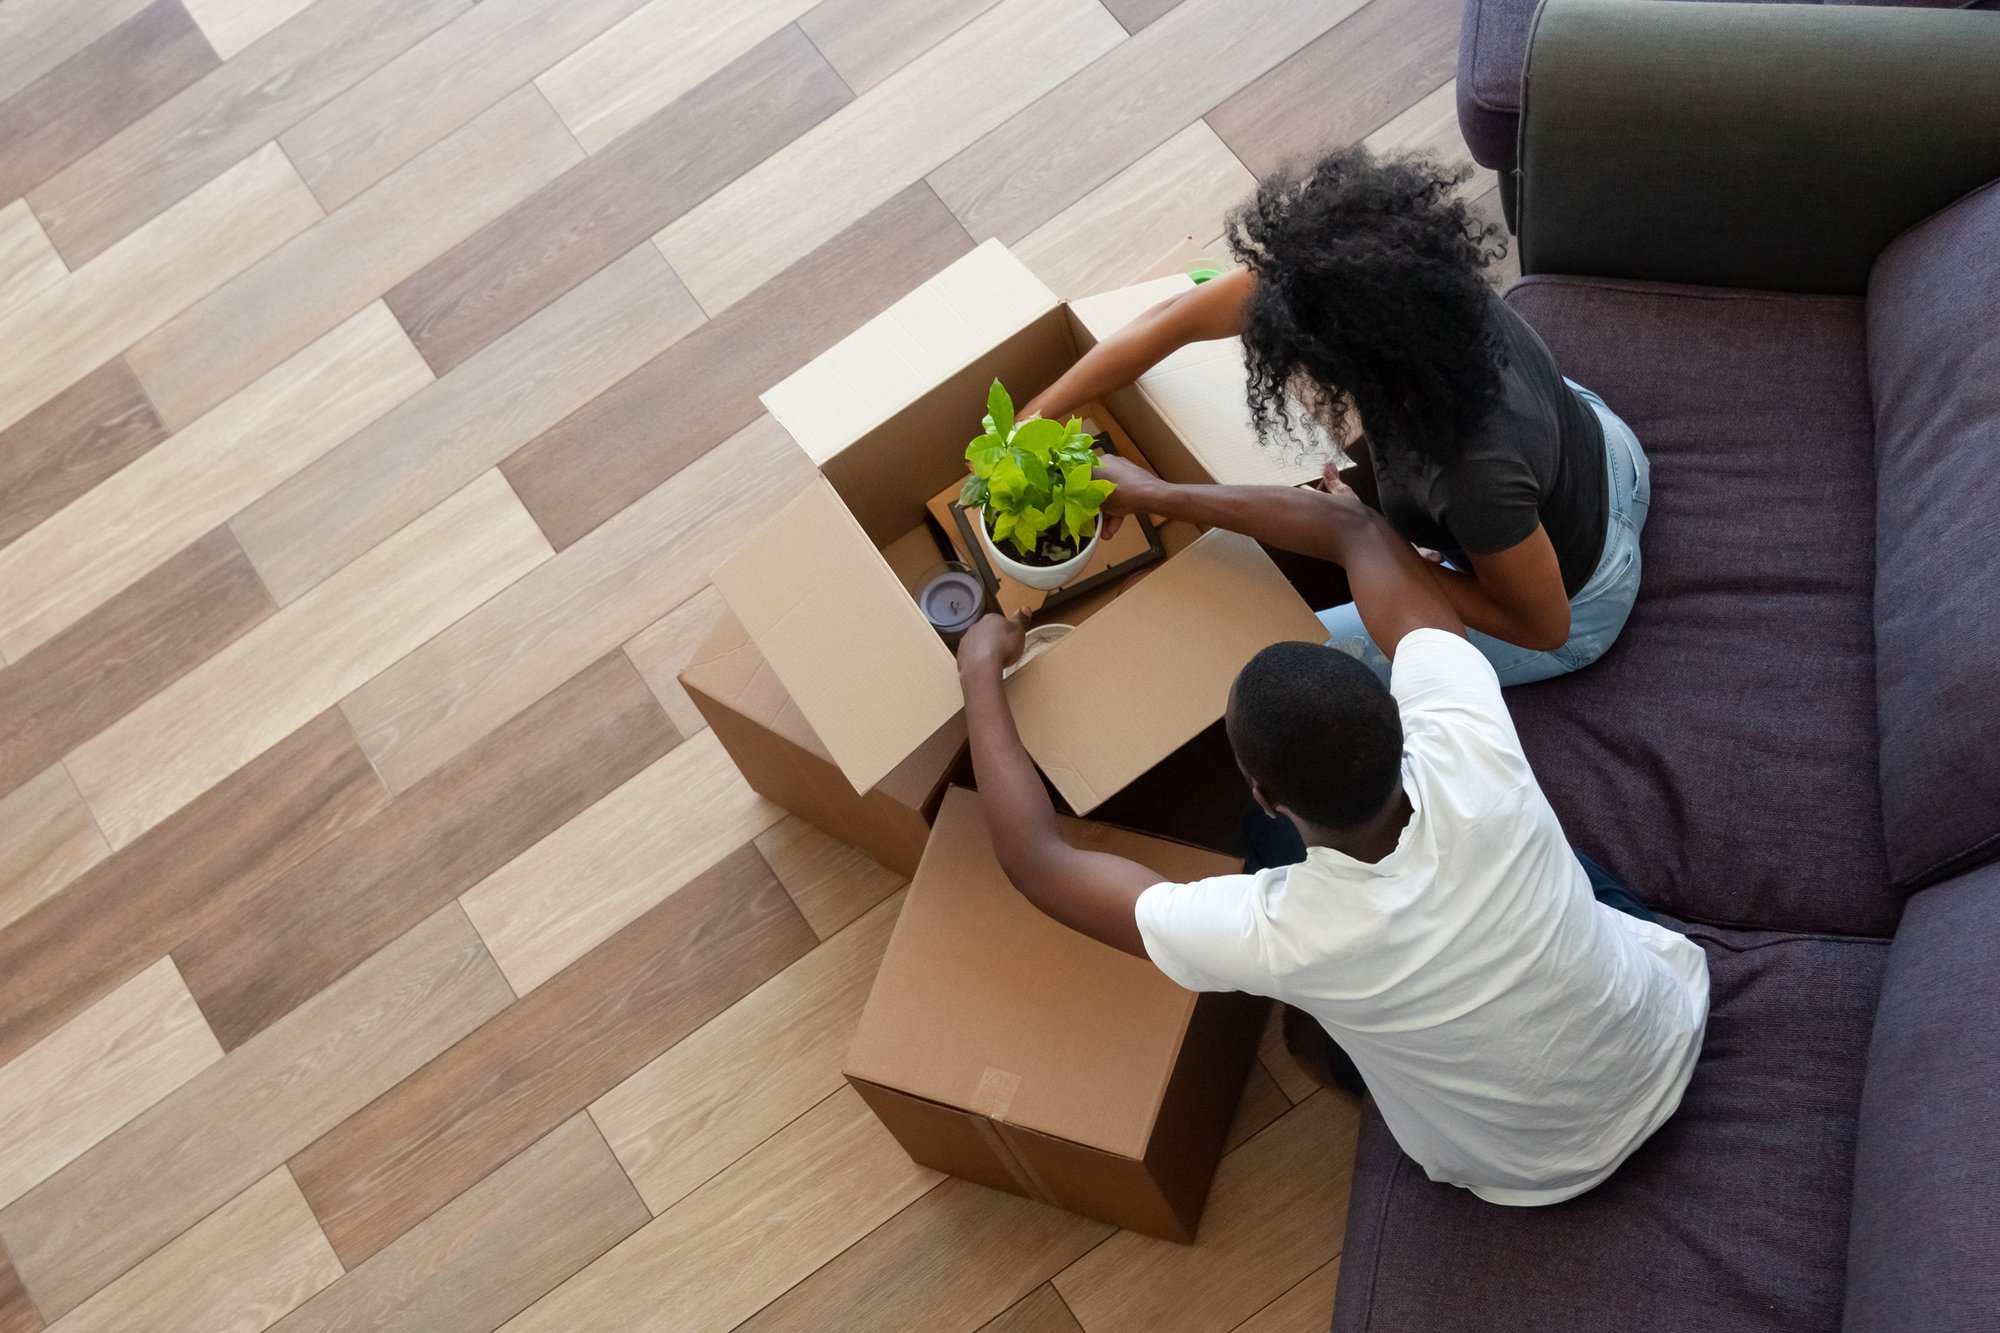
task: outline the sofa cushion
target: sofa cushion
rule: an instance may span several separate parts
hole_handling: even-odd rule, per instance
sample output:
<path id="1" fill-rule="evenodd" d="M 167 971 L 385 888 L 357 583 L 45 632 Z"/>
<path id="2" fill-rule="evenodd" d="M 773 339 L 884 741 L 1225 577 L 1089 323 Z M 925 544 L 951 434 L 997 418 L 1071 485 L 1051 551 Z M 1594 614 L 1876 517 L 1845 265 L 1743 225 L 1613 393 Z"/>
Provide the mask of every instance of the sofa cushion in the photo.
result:
<path id="1" fill-rule="evenodd" d="M 1901 902 L 1887 886 L 1877 786 L 1873 644 L 1874 470 L 1860 300 L 1538 276 L 1515 285 L 1508 297 L 1548 340 L 1566 374 L 1597 391 L 1633 427 L 1652 460 L 1652 500 L 1642 542 L 1644 569 L 1637 604 L 1618 642 L 1594 665 L 1576 674 L 1510 691 L 1510 703 L 1537 774 L 1574 842 L 1626 880 L 1643 900 L 1689 918 L 1783 929 L 1890 934 Z"/>
<path id="2" fill-rule="evenodd" d="M 1861 1103 L 1848 1267 L 1847 1333 L 1991 1333 L 2000 1323 L 2000 1158 L 1993 1150 L 1993 1132 L 2000 1122 L 2000 1014 L 2000 867 L 1987 867 L 1914 895 L 1889 953 Z"/>
<path id="3" fill-rule="evenodd" d="M 1352 1189 L 1333 1327 L 1336 1333 L 1508 1333 L 1807 1333 L 1832 1333 L 1841 1311 L 1855 1117 L 1886 942 L 1852 937 L 1787 935 L 1690 927 L 1710 959 L 1713 1004 L 1701 1060 L 1677 1114 L 1604 1185 L 1571 1201 L 1543 1208 L 1504 1209 L 1432 1181 L 1397 1149 L 1372 1105 L 1366 1111 Z"/>
<path id="4" fill-rule="evenodd" d="M 2000 181 L 1940 212 L 1894 241 L 1877 260 L 1867 290 L 1867 351 L 1875 408 L 1878 504 L 1876 623 L 1883 807 L 1890 868 L 1898 882 L 1912 887 L 2000 855 L 2000 692 L 2000 399 Z"/>

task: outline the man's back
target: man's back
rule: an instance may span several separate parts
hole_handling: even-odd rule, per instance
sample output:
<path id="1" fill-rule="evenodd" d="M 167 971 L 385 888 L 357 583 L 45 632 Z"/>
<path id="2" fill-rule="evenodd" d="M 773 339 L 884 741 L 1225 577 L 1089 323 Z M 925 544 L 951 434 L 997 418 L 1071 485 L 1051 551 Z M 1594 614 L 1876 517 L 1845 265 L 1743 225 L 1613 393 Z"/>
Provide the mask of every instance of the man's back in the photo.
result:
<path id="1" fill-rule="evenodd" d="M 1192 989 L 1238 989 L 1275 996 L 1313 1014 L 1353 1058 L 1399 1144 L 1435 1179 L 1464 1186 L 1497 1203 L 1554 1203 L 1598 1184 L 1672 1113 L 1694 1067 L 1706 1014 L 1707 973 L 1699 947 L 1678 934 L 1601 906 L 1526 763 L 1490 666 L 1464 638 L 1440 630 L 1418 630 L 1398 644 L 1392 685 L 1406 733 L 1402 782 L 1414 812 L 1390 855 L 1367 864 L 1327 847 L 1313 848 L 1301 866 L 1186 885 L 1159 885 L 1141 895 L 1136 914 L 1147 952 L 1167 974 Z"/>

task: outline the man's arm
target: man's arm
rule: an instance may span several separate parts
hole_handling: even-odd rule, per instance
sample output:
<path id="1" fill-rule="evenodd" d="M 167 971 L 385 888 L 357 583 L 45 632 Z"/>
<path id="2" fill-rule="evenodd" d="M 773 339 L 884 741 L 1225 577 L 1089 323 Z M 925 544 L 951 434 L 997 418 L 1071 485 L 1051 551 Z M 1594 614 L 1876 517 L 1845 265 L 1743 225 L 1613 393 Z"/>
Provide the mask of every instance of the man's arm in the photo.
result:
<path id="1" fill-rule="evenodd" d="M 1275 547 L 1336 562 L 1345 568 L 1355 603 L 1369 634 L 1388 656 L 1405 635 L 1419 628 L 1437 628 L 1464 635 L 1465 622 L 1440 586 L 1432 568 L 1383 518 L 1337 481 L 1328 480 L 1326 490 L 1273 486 L 1183 486 L 1165 482 L 1135 465 L 1116 458 L 1104 460 L 1096 474 L 1117 484 L 1105 503 L 1106 512 L 1142 512 L 1242 533 Z"/>
<path id="2" fill-rule="evenodd" d="M 957 654 L 977 783 L 1000 864 L 1019 892 L 1044 913 L 1072 929 L 1131 954 L 1147 957 L 1137 924 L 1135 906 L 1140 894 L 1162 878 L 1143 866 L 1120 857 L 1073 848 L 1062 836 L 1052 804 L 1017 731 L 1005 693 L 1002 671 L 1021 651 L 1026 620 L 989 614 L 965 635 Z"/>

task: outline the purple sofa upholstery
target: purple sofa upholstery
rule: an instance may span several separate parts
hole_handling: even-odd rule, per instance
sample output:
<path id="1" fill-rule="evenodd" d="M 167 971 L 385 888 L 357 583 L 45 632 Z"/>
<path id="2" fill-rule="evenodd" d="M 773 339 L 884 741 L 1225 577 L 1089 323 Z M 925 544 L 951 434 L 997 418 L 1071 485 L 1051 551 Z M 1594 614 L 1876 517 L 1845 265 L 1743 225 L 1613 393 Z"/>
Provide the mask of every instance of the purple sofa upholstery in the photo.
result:
<path id="1" fill-rule="evenodd" d="M 1465 0 L 1456 91 L 1459 126 L 1474 159 L 1483 165 L 1506 173 L 1515 167 L 1521 96 L 1521 80 L 1533 18 L 1540 0 Z M 1871 4 L 1928 8 L 1958 8 L 1962 0 L 1761 0 L 1765 3 Z M 2000 0 L 1981 0 L 1976 7 L 1989 8 Z"/>
<path id="2" fill-rule="evenodd" d="M 1681 921 L 1708 954 L 1713 985 L 1710 1025 L 1698 1071 L 1676 1116 L 1603 1187 L 1549 1209 L 1504 1210 L 1423 1178 L 1370 1108 L 1364 1117 L 1333 1323 L 1336 1333 L 1602 1333 L 1995 1333 L 2000 1323 L 2000 767 L 2000 259 L 2000 182 L 1917 224 L 1879 254 L 1865 297 L 1790 295 L 1567 276 L 1524 278 L 1507 297 L 1539 329 L 1570 376 L 1598 391 L 1636 430 L 1654 466 L 1641 595 L 1619 643 L 1587 672 L 1509 691 L 1524 743 L 1572 839 Z"/>

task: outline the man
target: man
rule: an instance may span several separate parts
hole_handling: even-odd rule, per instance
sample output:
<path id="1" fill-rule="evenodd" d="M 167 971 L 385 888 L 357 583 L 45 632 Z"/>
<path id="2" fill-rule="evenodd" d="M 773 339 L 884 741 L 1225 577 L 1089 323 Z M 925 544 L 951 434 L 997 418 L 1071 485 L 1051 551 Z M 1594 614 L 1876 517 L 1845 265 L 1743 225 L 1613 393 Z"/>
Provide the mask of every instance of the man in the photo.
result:
<path id="1" fill-rule="evenodd" d="M 1312 1016 L 1352 1059 L 1400 1146 L 1431 1175 L 1498 1204 L 1539 1205 L 1574 1197 L 1601 1182 L 1672 1114 L 1693 1071 L 1706 1021 L 1708 984 L 1704 954 L 1686 937 L 1601 902 L 1526 763 L 1492 668 L 1464 636 L 1464 625 L 1409 544 L 1337 482 L 1323 492 L 1269 487 L 1178 487 L 1109 459 L 1101 474 L 1118 483 L 1106 509 L 1220 526 L 1344 566 L 1368 633 L 1394 658 L 1389 687 L 1357 660 L 1327 646 L 1285 642 L 1262 651 L 1238 675 L 1227 708 L 1228 737 L 1259 806 L 1294 826 L 1307 849 L 1302 863 L 1188 884 L 1165 883 L 1138 863 L 1069 847 L 1009 713 L 1000 672 L 1021 650 L 1023 623 L 990 615 L 966 636 L 958 655 L 977 778 L 1001 863 L 1020 892 L 1059 922 L 1153 963 L 1183 987 L 1268 994 Z"/>

